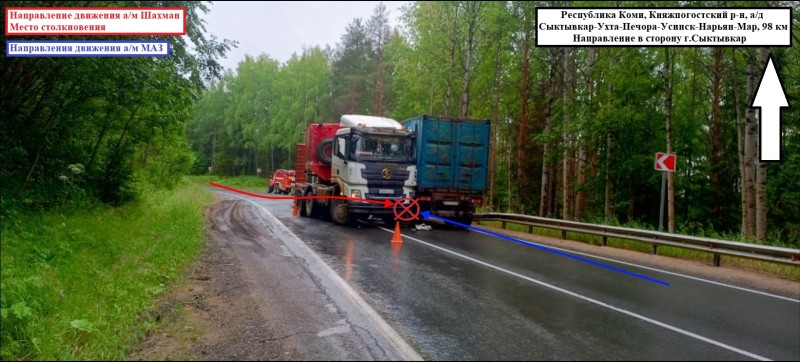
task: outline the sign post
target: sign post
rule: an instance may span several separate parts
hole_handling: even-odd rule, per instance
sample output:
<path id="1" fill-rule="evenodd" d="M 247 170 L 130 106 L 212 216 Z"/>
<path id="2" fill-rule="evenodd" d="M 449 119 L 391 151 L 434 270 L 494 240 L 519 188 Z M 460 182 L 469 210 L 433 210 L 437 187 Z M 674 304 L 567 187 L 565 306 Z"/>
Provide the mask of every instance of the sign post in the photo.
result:
<path id="1" fill-rule="evenodd" d="M 658 231 L 660 232 L 663 231 L 663 225 L 664 203 L 665 196 L 666 180 L 666 172 L 662 172 L 661 193 L 660 201 L 659 216 L 659 227 Z"/>
<path id="2" fill-rule="evenodd" d="M 655 158 L 654 169 L 662 172 L 661 195 L 659 213 L 659 231 L 663 231 L 663 222 L 664 204 L 666 184 L 666 172 L 675 172 L 676 156 L 672 154 L 657 152 Z"/>

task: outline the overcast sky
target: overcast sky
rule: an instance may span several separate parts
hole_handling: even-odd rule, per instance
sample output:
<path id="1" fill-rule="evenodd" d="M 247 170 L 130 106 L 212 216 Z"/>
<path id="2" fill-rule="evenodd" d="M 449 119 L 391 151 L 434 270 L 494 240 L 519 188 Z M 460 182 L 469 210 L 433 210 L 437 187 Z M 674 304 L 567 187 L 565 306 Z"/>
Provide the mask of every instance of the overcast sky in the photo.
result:
<path id="1" fill-rule="evenodd" d="M 294 52 L 300 54 L 304 45 L 324 47 L 327 43 L 334 48 L 344 33 L 347 25 L 357 17 L 367 20 L 381 1 L 335 1 L 331 2 L 311 1 L 305 2 L 295 1 L 245 2 L 215 2 L 210 7 L 210 12 L 204 16 L 207 32 L 220 38 L 239 41 L 238 48 L 232 49 L 221 63 L 225 68 L 235 69 L 237 64 L 248 54 L 255 56 L 264 53 L 284 64 Z M 400 9 L 407 1 L 383 1 L 389 12 L 390 26 L 399 26 Z"/>

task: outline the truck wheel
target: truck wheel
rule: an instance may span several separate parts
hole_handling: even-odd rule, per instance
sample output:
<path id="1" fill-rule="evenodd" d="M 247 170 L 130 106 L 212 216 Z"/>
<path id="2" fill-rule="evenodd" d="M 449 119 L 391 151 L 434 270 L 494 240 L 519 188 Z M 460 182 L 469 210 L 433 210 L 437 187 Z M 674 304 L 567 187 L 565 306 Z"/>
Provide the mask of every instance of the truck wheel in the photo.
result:
<path id="1" fill-rule="evenodd" d="M 336 224 L 343 225 L 349 225 L 351 222 L 351 215 L 346 201 L 342 200 L 331 200 L 331 206 L 330 211 L 331 217 Z"/>
<path id="2" fill-rule="evenodd" d="M 456 221 L 462 224 L 469 226 L 471 226 L 473 218 L 472 216 L 466 216 L 468 217 L 463 217 L 456 219 Z M 455 227 L 458 229 L 462 229 L 467 230 L 466 228 L 459 226 Z"/>
<path id="3" fill-rule="evenodd" d="M 305 212 L 308 217 L 315 218 L 319 218 L 319 211 L 320 207 L 317 203 L 315 199 L 305 199 Z M 315 196 L 312 190 L 308 190 L 304 196 Z"/>
<path id="4" fill-rule="evenodd" d="M 473 218 L 470 214 L 470 216 L 454 217 L 451 220 L 460 224 L 466 225 L 467 226 L 471 226 L 471 225 Z M 455 230 L 468 230 L 468 229 L 462 226 L 450 223 L 446 223 L 443 227 Z"/>
<path id="5" fill-rule="evenodd" d="M 305 206 L 305 200 L 295 200 L 295 201 L 297 204 L 299 215 L 303 217 L 307 217 L 309 215 L 306 213 Z"/>
<path id="6" fill-rule="evenodd" d="M 273 193 L 274 187 L 274 185 L 269 185 L 268 188 L 267 192 L 269 193 Z"/>
<path id="7" fill-rule="evenodd" d="M 327 165 L 331 163 L 331 156 L 329 155 L 329 151 L 332 155 L 333 143 L 333 138 L 328 138 L 323 140 L 318 144 L 317 149 L 317 154 L 319 159 L 322 163 Z"/>

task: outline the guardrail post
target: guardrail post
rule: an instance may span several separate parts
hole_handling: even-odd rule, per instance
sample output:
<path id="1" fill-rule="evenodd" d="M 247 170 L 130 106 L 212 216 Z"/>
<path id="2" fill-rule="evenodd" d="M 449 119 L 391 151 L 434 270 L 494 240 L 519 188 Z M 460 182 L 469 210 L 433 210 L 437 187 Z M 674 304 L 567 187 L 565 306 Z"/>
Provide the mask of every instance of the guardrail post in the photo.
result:
<path id="1" fill-rule="evenodd" d="M 501 224 L 502 226 L 501 227 L 502 229 L 506 229 L 507 224 L 506 221 L 502 221 Z"/>
<path id="2" fill-rule="evenodd" d="M 563 241 L 564 240 L 568 239 L 567 238 L 567 232 L 566 230 L 562 230 L 561 233 Z"/>
<path id="3" fill-rule="evenodd" d="M 714 253 L 713 256 L 713 260 L 714 266 L 719 267 L 721 263 L 721 257 L 719 253 Z"/>
<path id="4" fill-rule="evenodd" d="M 603 235 L 602 238 L 602 246 L 607 246 L 607 236 Z"/>
<path id="5" fill-rule="evenodd" d="M 528 227 L 528 232 L 529 234 L 533 234 L 533 227 L 534 226 L 530 225 Z"/>
<path id="6" fill-rule="evenodd" d="M 654 244 L 652 246 L 652 254 L 657 254 L 657 249 L 658 245 Z"/>

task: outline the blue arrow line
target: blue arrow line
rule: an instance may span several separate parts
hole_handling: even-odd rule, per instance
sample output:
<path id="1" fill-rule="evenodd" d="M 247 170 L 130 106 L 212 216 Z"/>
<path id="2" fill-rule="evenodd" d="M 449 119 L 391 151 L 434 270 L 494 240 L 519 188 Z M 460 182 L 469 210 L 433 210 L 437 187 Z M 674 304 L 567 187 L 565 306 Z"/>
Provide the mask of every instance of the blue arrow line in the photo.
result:
<path id="1" fill-rule="evenodd" d="M 432 215 L 427 211 L 419 213 L 420 215 L 426 219 L 430 218 L 439 220 L 472 230 L 511 241 L 517 243 L 532 247 L 549 252 L 577 260 L 612 270 L 646 280 L 663 285 L 669 286 L 669 283 L 615 267 L 573 255 L 525 241 L 489 231 L 484 229 L 478 228 L 463 224 L 447 219 Z"/>

